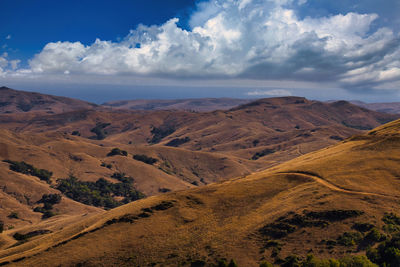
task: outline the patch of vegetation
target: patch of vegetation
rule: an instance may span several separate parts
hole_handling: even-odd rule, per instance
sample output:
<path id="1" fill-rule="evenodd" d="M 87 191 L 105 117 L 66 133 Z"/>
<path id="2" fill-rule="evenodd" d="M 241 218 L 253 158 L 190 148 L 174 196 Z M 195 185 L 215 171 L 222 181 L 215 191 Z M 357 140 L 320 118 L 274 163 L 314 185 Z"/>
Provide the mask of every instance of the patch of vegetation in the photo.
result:
<path id="1" fill-rule="evenodd" d="M 113 168 L 112 167 L 112 164 L 108 164 L 103 162 L 101 163 L 101 167 L 105 167 L 109 169 Z"/>
<path id="2" fill-rule="evenodd" d="M 258 145 L 260 141 L 257 139 L 256 139 L 252 141 L 252 143 L 254 147 Z"/>
<path id="3" fill-rule="evenodd" d="M 39 179 L 48 182 L 46 183 L 51 183 L 51 177 L 53 173 L 50 171 L 43 169 L 38 169 L 31 165 L 23 161 L 20 162 L 16 161 L 6 160 L 2 161 L 10 164 L 9 168 L 13 171 L 38 177 Z"/>
<path id="4" fill-rule="evenodd" d="M 57 189 L 61 191 L 66 196 L 74 200 L 85 204 L 99 207 L 103 207 L 107 209 L 116 207 L 145 197 L 144 194 L 134 189 L 133 184 L 132 185 L 133 179 L 127 179 L 119 183 L 113 183 L 109 182 L 103 178 L 98 179 L 96 182 L 90 182 L 80 181 L 75 177 L 71 176 L 67 179 L 58 179 Z M 124 197 L 123 201 L 117 201 L 113 198 L 116 196 Z"/>
<path id="5" fill-rule="evenodd" d="M 260 234 L 264 236 L 267 236 L 274 239 L 280 239 L 287 236 L 288 234 L 293 233 L 296 229 L 296 227 L 287 223 L 283 222 L 275 222 L 266 225 L 260 229 L 259 230 Z"/>
<path id="6" fill-rule="evenodd" d="M 367 223 L 356 223 L 351 227 L 354 229 L 360 232 L 364 232 L 362 233 L 369 231 L 375 227 L 373 224 Z"/>
<path id="7" fill-rule="evenodd" d="M 4 222 L 0 220 L 0 232 L 1 234 L 4 230 Z"/>
<path id="8" fill-rule="evenodd" d="M 150 141 L 151 144 L 156 144 L 160 142 L 163 138 L 175 132 L 176 128 L 169 123 L 165 123 L 159 127 L 153 127 L 151 131 L 151 132 L 153 135 L 152 139 Z"/>
<path id="9" fill-rule="evenodd" d="M 7 217 L 11 219 L 19 219 L 19 216 L 17 212 L 11 212 Z"/>
<path id="10" fill-rule="evenodd" d="M 190 266 L 193 267 L 204 267 L 206 264 L 207 263 L 203 260 L 195 260 L 191 262 Z"/>
<path id="11" fill-rule="evenodd" d="M 276 152 L 274 149 L 265 149 L 261 151 L 254 154 L 251 159 L 254 160 L 256 160 L 267 155 L 272 154 Z"/>
<path id="12" fill-rule="evenodd" d="M 392 267 L 396 267 L 400 266 L 400 236 L 398 233 L 397 235 L 381 244 L 376 248 L 369 249 L 367 252 L 367 257 L 373 262 L 379 265 L 379 266 Z"/>
<path id="13" fill-rule="evenodd" d="M 110 123 L 97 123 L 95 127 L 90 130 L 92 132 L 97 135 L 93 137 L 90 138 L 93 139 L 102 140 L 106 138 L 107 134 L 107 131 L 105 131 L 105 128 L 112 124 Z"/>
<path id="14" fill-rule="evenodd" d="M 259 267 L 273 267 L 273 264 L 270 263 L 266 261 L 262 261 L 262 263 L 261 261 Z"/>
<path id="15" fill-rule="evenodd" d="M 141 161 L 147 164 L 152 165 L 158 161 L 156 158 L 153 158 L 143 154 L 136 154 L 133 156 L 133 160 L 134 159 L 138 161 Z"/>
<path id="16" fill-rule="evenodd" d="M 353 210 L 329 210 L 327 211 L 320 211 L 316 212 L 314 211 L 308 212 L 307 211 L 306 216 L 316 219 L 321 219 L 326 220 L 331 222 L 340 221 L 350 218 L 355 217 L 357 217 L 365 213 L 363 211 Z"/>
<path id="17" fill-rule="evenodd" d="M 368 126 L 358 125 L 353 125 L 349 123 L 345 122 L 347 121 L 342 121 L 342 124 L 347 127 L 360 130 L 370 130 L 374 128 L 375 127 L 370 126 L 366 125 Z"/>
<path id="18" fill-rule="evenodd" d="M 131 223 L 133 223 L 141 218 L 143 218 L 150 217 L 153 213 L 155 211 L 159 211 L 168 209 L 173 207 L 174 206 L 173 201 L 162 201 L 162 202 L 156 205 L 149 208 L 144 208 L 142 209 L 142 213 L 136 215 L 130 214 L 126 214 L 122 216 L 119 218 L 115 218 L 106 222 L 105 225 L 109 225 L 122 222 Z"/>
<path id="19" fill-rule="evenodd" d="M 171 191 L 171 189 L 165 188 L 159 188 L 158 192 L 159 191 L 161 193 L 166 193 Z"/>
<path id="20" fill-rule="evenodd" d="M 340 221 L 352 217 L 358 216 L 364 213 L 361 211 L 347 210 L 330 210 L 326 211 L 304 211 L 304 215 L 297 214 L 293 212 L 291 212 L 286 215 L 279 218 L 272 223 L 267 224 L 258 230 L 259 234 L 267 239 L 279 239 L 283 238 L 297 230 L 306 227 L 324 227 L 328 226 L 331 222 Z"/>
<path id="21" fill-rule="evenodd" d="M 312 255 L 309 255 L 304 259 L 294 255 L 290 255 L 283 260 L 280 266 L 285 267 L 378 267 L 367 258 L 368 257 L 362 256 L 351 256 L 336 260 L 337 259 L 320 259 Z"/>
<path id="22" fill-rule="evenodd" d="M 134 181 L 135 180 L 131 177 L 125 175 L 127 174 L 119 172 L 116 172 L 112 174 L 111 177 L 112 178 L 116 179 L 121 182 L 124 183 L 132 184 Z"/>
<path id="23" fill-rule="evenodd" d="M 363 238 L 362 234 L 361 234 L 358 232 L 345 232 L 337 238 L 337 243 L 343 246 L 353 246 L 359 244 L 360 242 Z"/>
<path id="24" fill-rule="evenodd" d="M 364 240 L 370 245 L 375 243 L 378 242 L 384 241 L 386 238 L 387 237 L 383 234 L 381 234 L 377 228 L 373 228 L 365 235 Z"/>
<path id="25" fill-rule="evenodd" d="M 83 158 L 79 156 L 75 155 L 69 155 L 70 159 L 72 159 L 74 161 L 79 162 L 83 161 Z"/>
<path id="26" fill-rule="evenodd" d="M 35 207 L 33 211 L 42 213 L 42 219 L 50 218 L 51 217 L 57 215 L 51 210 L 53 209 L 53 205 L 57 204 L 61 202 L 62 196 L 59 194 L 44 194 L 40 200 L 36 203 L 42 203 L 43 205 L 43 207 Z"/>
<path id="27" fill-rule="evenodd" d="M 49 230 L 37 230 L 35 231 L 29 232 L 25 234 L 18 233 L 18 232 L 13 235 L 13 238 L 19 241 L 24 241 L 35 236 L 46 234 L 52 232 Z"/>
<path id="28" fill-rule="evenodd" d="M 72 132 L 71 135 L 76 136 L 81 136 L 81 133 L 78 131 L 76 130 Z"/>
<path id="29" fill-rule="evenodd" d="M 127 151 L 122 150 L 118 148 L 113 148 L 107 155 L 107 157 L 113 156 L 117 155 L 126 156 L 128 155 Z"/>
<path id="30" fill-rule="evenodd" d="M 167 146 L 174 147 L 178 147 L 183 144 L 189 142 L 191 139 L 188 137 L 184 137 L 186 138 L 176 138 L 170 141 L 165 145 Z"/>
<path id="31" fill-rule="evenodd" d="M 385 224 L 383 228 L 384 231 L 388 233 L 393 233 L 400 232 L 400 217 L 393 213 L 385 213 L 382 219 L 382 220 Z"/>
<path id="32" fill-rule="evenodd" d="M 343 138 L 339 136 L 334 135 L 329 137 L 329 138 L 333 140 L 341 141 L 344 140 Z"/>
<path id="33" fill-rule="evenodd" d="M 218 261 L 218 267 L 238 267 L 238 266 L 235 260 L 233 259 L 232 258 L 229 262 L 229 264 L 226 259 L 222 259 Z"/>

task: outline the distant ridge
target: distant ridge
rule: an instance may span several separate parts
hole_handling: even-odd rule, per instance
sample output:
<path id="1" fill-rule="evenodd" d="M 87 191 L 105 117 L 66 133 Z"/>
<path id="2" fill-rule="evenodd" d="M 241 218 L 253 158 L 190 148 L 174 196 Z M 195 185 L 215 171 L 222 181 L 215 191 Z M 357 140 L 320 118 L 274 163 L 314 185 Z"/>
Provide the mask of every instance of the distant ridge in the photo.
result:
<path id="1" fill-rule="evenodd" d="M 20 113 L 33 111 L 38 112 L 44 112 L 50 114 L 54 114 L 66 112 L 83 109 L 91 109 L 97 106 L 97 105 L 80 100 L 64 97 L 55 96 L 33 92 L 29 92 L 16 90 L 3 86 L 0 89 L 0 113 Z"/>
<path id="2" fill-rule="evenodd" d="M 186 99 L 164 100 L 134 100 L 112 101 L 104 103 L 103 105 L 106 106 L 123 109 L 140 110 L 181 110 L 192 111 L 205 112 L 217 110 L 228 110 L 236 106 L 245 104 L 254 100 L 248 99 L 222 98 L 198 98 L 196 99 Z"/>
<path id="3" fill-rule="evenodd" d="M 400 102 L 395 102 L 375 103 L 367 103 L 360 101 L 354 100 L 349 102 L 351 102 L 351 103 L 368 109 L 386 113 L 396 114 L 400 114 Z"/>

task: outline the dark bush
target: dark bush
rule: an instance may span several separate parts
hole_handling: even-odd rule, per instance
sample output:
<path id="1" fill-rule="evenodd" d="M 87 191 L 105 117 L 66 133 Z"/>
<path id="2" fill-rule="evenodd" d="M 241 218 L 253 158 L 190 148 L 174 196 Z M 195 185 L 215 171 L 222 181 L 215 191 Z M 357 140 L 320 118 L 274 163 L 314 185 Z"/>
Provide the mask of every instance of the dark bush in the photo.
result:
<path id="1" fill-rule="evenodd" d="M 18 233 L 18 232 L 13 235 L 13 238 L 19 241 L 23 241 L 35 236 L 46 234 L 52 232 L 49 230 L 38 230 L 30 232 L 23 234 Z"/>
<path id="2" fill-rule="evenodd" d="M 62 196 L 59 194 L 44 194 L 40 200 L 36 203 L 50 204 L 52 205 L 57 204 L 61 202 Z"/>
<path id="3" fill-rule="evenodd" d="M 272 267 L 274 266 L 270 263 L 266 261 L 262 261 L 259 266 L 260 267 Z"/>
<path id="4" fill-rule="evenodd" d="M 287 236 L 288 234 L 293 233 L 296 229 L 297 228 L 289 224 L 282 222 L 277 222 L 275 223 L 271 223 L 266 225 L 260 229 L 259 228 L 259 233 L 264 236 L 266 236 L 275 239 L 279 239 Z"/>
<path id="5" fill-rule="evenodd" d="M 111 178 L 117 179 L 119 181 L 123 183 L 132 184 L 134 181 L 135 180 L 131 177 L 125 175 L 125 173 L 122 173 L 116 172 L 111 175 Z"/>
<path id="6" fill-rule="evenodd" d="M 369 231 L 375 227 L 373 224 L 367 223 L 356 223 L 351 227 L 354 229 L 361 232 L 365 232 Z"/>
<path id="7" fill-rule="evenodd" d="M 52 182 L 50 180 L 53 173 L 47 170 L 43 169 L 38 169 L 31 165 L 23 161 L 20 162 L 8 160 L 4 160 L 2 161 L 10 164 L 9 168 L 13 171 L 38 177 L 40 180 L 44 180 L 48 183 Z"/>
<path id="8" fill-rule="evenodd" d="M 106 138 L 107 134 L 107 131 L 106 133 L 105 128 L 112 124 L 110 123 L 98 123 L 95 127 L 90 130 L 92 132 L 97 135 L 94 137 L 90 137 L 93 139 L 102 140 Z"/>
<path id="9" fill-rule="evenodd" d="M 74 131 L 70 134 L 76 136 L 81 136 L 81 133 L 80 132 L 75 130 L 76 131 Z"/>
<path id="10" fill-rule="evenodd" d="M 103 162 L 102 164 L 101 162 L 101 167 L 105 167 L 109 169 L 113 168 L 112 167 L 112 164 L 108 164 Z"/>
<path id="11" fill-rule="evenodd" d="M 19 219 L 19 216 L 17 212 L 12 212 L 6 217 L 13 219 Z"/>
<path id="12" fill-rule="evenodd" d="M 153 135 L 152 139 L 150 141 L 151 144 L 155 144 L 160 142 L 163 138 L 171 134 L 176 130 L 174 126 L 173 126 L 168 123 L 164 123 L 164 124 L 157 128 L 158 127 L 153 127 L 151 131 L 151 132 Z"/>
<path id="13" fill-rule="evenodd" d="M 399 218 L 396 214 L 392 213 L 385 213 L 384 217 L 383 215 L 382 221 L 386 224 L 400 225 L 400 216 Z"/>
<path id="14" fill-rule="evenodd" d="M 370 243 L 374 243 L 382 241 L 386 238 L 386 236 L 380 233 L 378 229 L 374 228 L 372 230 L 367 233 L 364 239 L 368 242 Z"/>
<path id="15" fill-rule="evenodd" d="M 337 243 L 344 246 L 351 246 L 359 244 L 363 237 L 359 232 L 345 232 L 337 238 Z"/>
<path id="16" fill-rule="evenodd" d="M 380 266 L 392 267 L 396 267 L 400 266 L 400 235 L 398 234 L 391 239 L 379 245 L 378 248 L 374 249 L 369 249 L 367 252 L 367 257 L 373 262 L 379 265 Z"/>
<path id="17" fill-rule="evenodd" d="M 340 221 L 344 220 L 348 218 L 356 217 L 361 215 L 365 212 L 361 211 L 355 210 L 329 210 L 327 211 L 320 211 L 316 212 L 314 211 L 308 212 L 305 214 L 309 217 L 317 219 L 322 219 L 334 222 L 335 221 Z"/>
<path id="18" fill-rule="evenodd" d="M 114 148 L 107 154 L 108 158 L 109 156 L 113 156 L 117 155 L 126 156 L 128 155 L 127 151 L 122 150 L 118 148 Z"/>
<path id="19" fill-rule="evenodd" d="M 274 149 L 265 149 L 261 151 L 254 154 L 251 159 L 254 160 L 256 160 L 267 155 L 272 154 L 276 152 Z"/>
<path id="20" fill-rule="evenodd" d="M 136 154 L 133 156 L 133 160 L 134 159 L 138 161 L 141 161 L 147 164 L 152 165 L 158 161 L 157 159 L 147 156 L 143 154 Z"/>
<path id="21" fill-rule="evenodd" d="M 181 145 L 190 141 L 190 138 L 188 137 L 184 137 L 186 138 L 176 138 L 170 141 L 166 144 L 166 146 L 175 147 L 179 147 Z"/>
<path id="22" fill-rule="evenodd" d="M 4 222 L 2 221 L 0 221 L 0 232 L 1 234 L 4 230 Z"/>

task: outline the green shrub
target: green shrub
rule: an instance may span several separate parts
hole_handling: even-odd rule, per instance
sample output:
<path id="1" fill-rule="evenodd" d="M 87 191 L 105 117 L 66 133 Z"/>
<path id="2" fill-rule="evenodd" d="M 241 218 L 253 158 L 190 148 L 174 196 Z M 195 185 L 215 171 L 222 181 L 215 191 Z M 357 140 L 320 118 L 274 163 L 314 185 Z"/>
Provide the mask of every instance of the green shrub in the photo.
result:
<path id="1" fill-rule="evenodd" d="M 363 256 L 349 256 L 338 260 L 332 259 L 321 259 L 317 258 L 312 255 L 308 255 L 304 260 L 297 256 L 292 255 L 285 258 L 282 263 L 280 267 L 379 267 L 371 262 L 367 257 Z"/>
<path id="2" fill-rule="evenodd" d="M 231 259 L 231 260 L 227 266 L 230 267 L 238 267 L 238 266 L 234 259 Z"/>
<path id="3" fill-rule="evenodd" d="M 377 249 L 369 249 L 367 252 L 367 257 L 373 262 L 379 265 L 379 266 L 392 267 L 396 267 L 400 266 L 400 235 L 396 235 L 391 239 L 379 245 Z"/>
<path id="4" fill-rule="evenodd" d="M 346 257 L 339 260 L 340 264 L 340 267 L 378 267 L 377 265 L 372 262 L 365 256 L 348 256 L 350 257 Z"/>
<path id="5" fill-rule="evenodd" d="M 266 261 L 262 261 L 262 263 L 261 261 L 259 267 L 272 267 L 274 266 L 270 263 Z"/>
<path id="6" fill-rule="evenodd" d="M 374 228 L 372 230 L 367 233 L 364 239 L 367 241 L 371 242 L 369 243 L 374 243 L 382 241 L 385 239 L 385 235 L 381 234 L 378 229 Z"/>
<path id="7" fill-rule="evenodd" d="M 127 151 L 122 150 L 118 148 L 114 148 L 107 154 L 108 158 L 109 156 L 113 156 L 117 155 L 126 156 L 128 155 Z"/>
<path id="8" fill-rule="evenodd" d="M 399 218 L 396 214 L 392 213 L 385 213 L 384 217 L 383 215 L 382 221 L 386 224 L 400 225 L 400 216 Z"/>
<path id="9" fill-rule="evenodd" d="M 51 181 L 51 177 L 53 173 L 47 170 L 43 169 L 38 169 L 31 165 L 23 161 L 20 162 L 8 160 L 4 160 L 2 161 L 10 164 L 9 168 L 13 171 L 38 177 L 41 180 L 43 180 L 50 184 Z"/>
<path id="10" fill-rule="evenodd" d="M 67 179 L 58 179 L 57 189 L 61 191 L 66 196 L 76 201 L 89 205 L 108 208 L 113 208 L 144 197 L 145 195 L 133 188 L 133 179 L 127 179 L 119 183 L 112 183 L 102 178 L 99 179 L 95 182 L 88 182 L 80 181 L 72 176 Z M 113 196 L 121 196 L 125 198 L 121 201 L 114 200 Z"/>
<path id="11" fill-rule="evenodd" d="M 4 222 L 0 220 L 0 232 L 1 234 L 4 230 Z"/>
<path id="12" fill-rule="evenodd" d="M 133 156 L 133 160 L 134 159 L 138 161 L 141 161 L 147 164 L 152 165 L 158 161 L 156 158 L 154 158 L 147 156 L 143 154 L 136 154 Z"/>
<path id="13" fill-rule="evenodd" d="M 362 240 L 363 236 L 358 232 L 345 232 L 337 238 L 338 245 L 339 244 L 345 246 L 352 246 L 357 244 Z"/>

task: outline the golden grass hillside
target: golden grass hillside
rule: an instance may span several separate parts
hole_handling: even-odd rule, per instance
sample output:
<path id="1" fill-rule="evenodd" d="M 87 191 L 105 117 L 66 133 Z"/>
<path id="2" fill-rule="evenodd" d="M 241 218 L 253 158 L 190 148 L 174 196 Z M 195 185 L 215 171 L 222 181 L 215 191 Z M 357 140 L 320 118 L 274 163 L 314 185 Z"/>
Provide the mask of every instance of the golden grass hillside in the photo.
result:
<path id="1" fill-rule="evenodd" d="M 400 204 L 400 185 L 398 163 L 400 159 L 400 121 L 395 121 L 362 135 L 355 136 L 338 144 L 300 157 L 262 172 L 258 172 L 246 177 L 193 189 L 160 195 L 137 201 L 98 215 L 94 215 L 62 229 L 38 236 L 28 242 L 0 251 L 1 263 L 16 266 L 100 266 L 189 266 L 196 263 L 212 266 L 221 258 L 235 259 L 240 266 L 257 266 L 263 260 L 278 263 L 287 256 L 295 254 L 303 256 L 309 253 L 325 258 L 338 258 L 351 254 L 365 254 L 366 245 L 376 246 L 377 241 L 366 244 L 368 234 L 358 229 L 359 225 L 370 226 L 381 234 L 389 237 L 391 233 L 382 218 L 388 212 L 398 213 Z"/>

